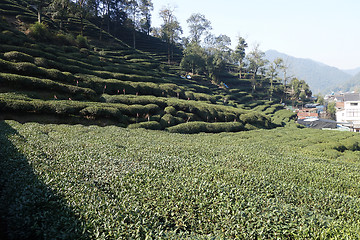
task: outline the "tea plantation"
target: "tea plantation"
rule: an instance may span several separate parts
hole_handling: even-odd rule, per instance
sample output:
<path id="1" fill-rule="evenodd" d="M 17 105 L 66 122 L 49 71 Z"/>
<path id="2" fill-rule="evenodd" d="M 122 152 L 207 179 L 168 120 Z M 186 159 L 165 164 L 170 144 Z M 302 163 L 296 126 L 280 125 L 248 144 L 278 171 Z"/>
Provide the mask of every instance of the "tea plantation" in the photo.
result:
<path id="1" fill-rule="evenodd" d="M 282 100 L 286 101 L 286 86 L 265 76 L 231 70 L 234 66 L 226 66 L 215 80 L 205 73 L 187 78 L 179 65 L 182 55 L 182 49 L 174 45 L 173 63 L 167 63 L 167 45 L 160 39 L 136 31 L 137 49 L 130 47 L 132 31 L 122 25 L 114 35 L 105 31 L 103 23 L 96 25 L 96 19 L 80 19 L 78 12 L 64 18 L 43 14 L 41 24 L 36 22 L 39 15 L 31 2 L 42 5 L 44 1 L 2 0 L 0 6 L 0 239 L 255 239 L 360 239 L 360 138 L 358 134 L 304 129 L 295 124 L 296 114 L 283 108 Z M 69 1 L 70 5 L 80 4 L 84 1 Z"/>
<path id="2" fill-rule="evenodd" d="M 165 43 L 154 37 L 139 35 L 138 47 L 150 52 L 145 52 L 132 48 L 122 41 L 107 33 L 88 21 L 84 21 L 83 35 L 78 35 L 80 30 L 80 19 L 75 16 L 67 18 L 60 32 L 57 20 L 44 15 L 43 24 L 34 24 L 37 18 L 37 13 L 27 1 L 15 0 L 6 0 L 0 3 L 2 17 L 0 23 L 0 103 L 1 119 L 12 119 L 24 122 L 32 121 L 44 123 L 52 123 L 115 125 L 123 127 L 152 129 L 183 133 L 240 131 L 264 128 L 268 129 L 294 122 L 295 114 L 285 111 L 274 95 L 273 101 L 269 101 L 268 86 L 264 83 L 252 94 L 250 78 L 240 79 L 230 73 L 223 75 L 223 83 L 215 83 L 203 76 L 197 76 L 192 79 L 181 77 L 183 73 L 178 64 L 170 65 L 164 62 Z M 97 37 L 101 31 L 102 41 Z"/>
<path id="3" fill-rule="evenodd" d="M 22 124 L 12 121 L 4 121 L 0 127 L 1 215 L 6 221 L 1 223 L 10 234 L 10 239 L 358 239 L 360 231 L 360 169 L 359 136 L 355 134 L 292 128 L 280 128 L 272 130 L 256 130 L 248 132 L 188 135 L 141 129 L 129 129 L 112 126 L 108 127 L 28 123 Z"/>

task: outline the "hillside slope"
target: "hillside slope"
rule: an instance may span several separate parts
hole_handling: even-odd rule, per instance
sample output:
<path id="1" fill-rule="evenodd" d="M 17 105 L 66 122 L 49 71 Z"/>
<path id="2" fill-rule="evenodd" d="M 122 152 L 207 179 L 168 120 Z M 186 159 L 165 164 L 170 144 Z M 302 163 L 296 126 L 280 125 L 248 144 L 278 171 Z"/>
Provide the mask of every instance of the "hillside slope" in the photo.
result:
<path id="1" fill-rule="evenodd" d="M 228 76 L 223 81 L 235 89 L 227 89 L 202 78 L 196 80 L 179 77 L 181 73 L 177 66 L 164 64 L 154 53 L 150 54 L 133 49 L 123 42 L 104 32 L 102 34 L 102 41 L 98 40 L 99 28 L 85 20 L 84 33 L 89 42 L 83 37 L 71 37 L 79 33 L 80 19 L 70 17 L 63 27 L 68 32 L 58 32 L 57 23 L 50 19 L 45 20 L 47 27 L 31 25 L 37 14 L 23 8 L 26 2 L 7 0 L 0 4 L 1 9 L 12 9 L 12 11 L 1 11 L 4 16 L 0 23 L 0 38 L 2 43 L 0 47 L 0 102 L 1 118 L 52 123 L 74 123 L 106 125 L 111 124 L 127 127 L 158 129 L 184 133 L 207 132 L 236 131 L 282 126 L 295 117 L 292 113 L 284 111 L 282 106 L 260 98 L 267 93 L 249 94 L 251 84 L 249 79 L 240 80 L 235 77 Z M 41 30 L 41 34 L 35 35 Z"/>
<path id="2" fill-rule="evenodd" d="M 359 91 L 360 89 L 360 73 L 359 73 L 355 75 L 347 81 L 343 83 L 336 88 L 334 88 L 334 92 L 342 92 Z"/>
<path id="3" fill-rule="evenodd" d="M 351 75 L 352 76 L 354 76 L 358 74 L 359 72 L 360 74 L 360 67 L 358 68 L 353 69 L 349 69 L 343 70 L 343 71 Z"/>
<path id="4" fill-rule="evenodd" d="M 337 88 L 337 86 L 347 81 L 351 78 L 351 75 L 342 71 L 342 70 L 308 59 L 298 58 L 287 55 L 283 53 L 278 52 L 274 50 L 267 50 L 266 53 L 266 58 L 271 61 L 277 58 L 282 58 L 288 66 L 289 75 L 305 80 L 309 85 L 311 89 L 314 94 L 321 92 L 321 93 L 325 94 L 332 91 Z"/>

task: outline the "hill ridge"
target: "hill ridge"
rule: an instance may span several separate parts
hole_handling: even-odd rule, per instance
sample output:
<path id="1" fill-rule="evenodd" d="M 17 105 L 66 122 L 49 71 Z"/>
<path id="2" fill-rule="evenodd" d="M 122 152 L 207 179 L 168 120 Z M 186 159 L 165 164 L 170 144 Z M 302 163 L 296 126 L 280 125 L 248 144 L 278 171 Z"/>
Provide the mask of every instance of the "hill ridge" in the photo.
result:
<path id="1" fill-rule="evenodd" d="M 287 63 L 289 67 L 289 74 L 293 75 L 301 79 L 304 79 L 309 85 L 313 93 L 318 93 L 320 92 L 324 94 L 331 92 L 338 87 L 338 85 L 350 79 L 351 75 L 339 69 L 311 59 L 303 58 L 299 58 L 288 55 L 284 53 L 281 53 L 275 50 L 269 50 L 265 52 L 267 60 L 272 61 L 279 57 L 283 58 Z"/>

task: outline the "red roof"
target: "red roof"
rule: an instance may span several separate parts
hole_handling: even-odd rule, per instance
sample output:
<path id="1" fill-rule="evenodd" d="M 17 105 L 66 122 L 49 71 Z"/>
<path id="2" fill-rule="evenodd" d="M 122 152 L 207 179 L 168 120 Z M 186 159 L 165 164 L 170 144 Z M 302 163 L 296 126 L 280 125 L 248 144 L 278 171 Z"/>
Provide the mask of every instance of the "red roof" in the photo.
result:
<path id="1" fill-rule="evenodd" d="M 298 116 L 299 119 L 302 119 L 312 117 L 319 117 L 318 114 L 319 113 L 309 112 L 298 112 L 297 116 Z"/>

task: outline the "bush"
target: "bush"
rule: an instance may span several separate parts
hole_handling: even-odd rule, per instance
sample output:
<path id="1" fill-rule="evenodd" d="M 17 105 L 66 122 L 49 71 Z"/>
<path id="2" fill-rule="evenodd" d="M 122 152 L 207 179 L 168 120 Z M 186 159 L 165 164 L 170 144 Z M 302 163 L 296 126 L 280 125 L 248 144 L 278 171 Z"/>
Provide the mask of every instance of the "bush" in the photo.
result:
<path id="1" fill-rule="evenodd" d="M 169 132 L 176 133 L 185 133 L 190 134 L 203 132 L 208 133 L 230 132 L 236 132 L 245 130 L 244 126 L 243 124 L 238 122 L 226 123 L 216 123 L 194 122 L 187 122 L 189 123 L 185 123 L 174 126 L 167 129 Z"/>
<path id="2" fill-rule="evenodd" d="M 70 45 L 75 45 L 76 43 L 74 36 L 71 34 L 63 33 L 59 33 L 57 34 L 56 34 L 55 38 L 55 42 L 59 45 L 67 45 L 72 46 Z"/>
<path id="3" fill-rule="evenodd" d="M 15 69 L 21 73 L 22 74 L 27 75 L 31 74 L 32 75 L 36 75 L 38 76 L 43 74 L 43 70 L 42 72 L 35 64 L 27 62 L 20 62 L 15 64 Z"/>
<path id="4" fill-rule="evenodd" d="M 146 106 L 145 104 L 146 111 L 147 113 L 154 114 L 160 111 L 160 107 L 158 105 L 154 104 L 147 104 Z"/>
<path id="5" fill-rule="evenodd" d="M 123 119 L 123 116 L 120 110 L 114 107 L 102 107 L 94 106 L 90 106 L 81 110 L 80 113 L 81 115 L 88 116 L 96 118 L 102 117 L 109 118 Z"/>
<path id="6" fill-rule="evenodd" d="M 90 52 L 87 48 L 81 48 L 80 51 L 80 53 L 86 56 L 87 56 L 91 53 Z"/>
<path id="7" fill-rule="evenodd" d="M 186 120 L 188 119 L 188 115 L 184 112 L 182 111 L 178 111 L 175 116 L 183 119 Z"/>
<path id="8" fill-rule="evenodd" d="M 155 121 L 150 121 L 146 122 L 143 122 L 135 124 L 132 124 L 128 125 L 128 128 L 141 128 L 155 130 L 159 130 L 163 129 L 160 123 Z"/>
<path id="9" fill-rule="evenodd" d="M 44 42 L 51 40 L 52 36 L 48 28 L 45 24 L 37 22 L 36 23 L 31 25 L 29 29 L 29 36 L 33 38 L 38 41 L 46 41 Z"/>
<path id="10" fill-rule="evenodd" d="M 171 127 L 167 128 L 168 131 L 172 133 L 176 133 L 191 134 L 203 132 L 206 132 L 206 123 L 204 122 L 190 122 L 181 124 Z"/>
<path id="11" fill-rule="evenodd" d="M 173 126 L 176 125 L 176 119 L 170 114 L 166 114 L 161 118 L 160 122 L 163 127 Z"/>
<path id="12" fill-rule="evenodd" d="M 176 110 L 173 106 L 169 106 L 164 109 L 165 113 L 170 114 L 174 116 L 175 116 L 177 111 Z"/>
<path id="13" fill-rule="evenodd" d="M 33 63 L 34 62 L 34 58 L 31 56 L 27 54 L 21 52 L 15 51 L 12 51 L 4 53 L 4 58 L 10 61 L 19 62 L 29 62 Z"/>
<path id="14" fill-rule="evenodd" d="M 82 35 L 78 35 L 76 38 L 76 43 L 79 48 L 87 48 L 89 47 L 87 38 Z"/>
<path id="15" fill-rule="evenodd" d="M 36 57 L 34 60 L 35 65 L 46 68 L 49 66 L 49 63 L 47 59 L 40 57 Z"/>

